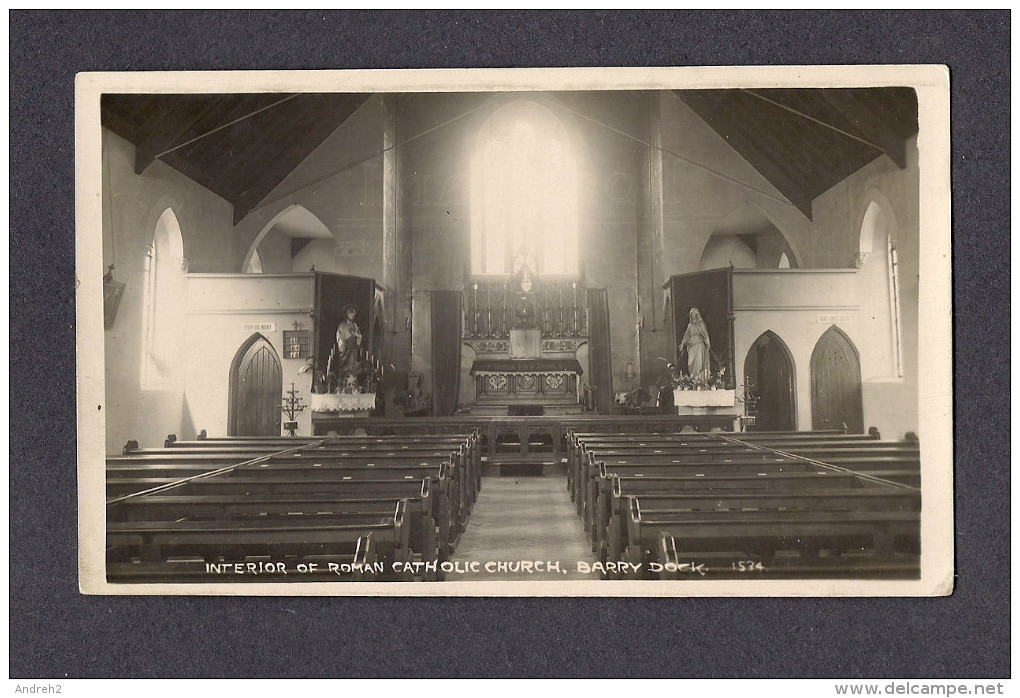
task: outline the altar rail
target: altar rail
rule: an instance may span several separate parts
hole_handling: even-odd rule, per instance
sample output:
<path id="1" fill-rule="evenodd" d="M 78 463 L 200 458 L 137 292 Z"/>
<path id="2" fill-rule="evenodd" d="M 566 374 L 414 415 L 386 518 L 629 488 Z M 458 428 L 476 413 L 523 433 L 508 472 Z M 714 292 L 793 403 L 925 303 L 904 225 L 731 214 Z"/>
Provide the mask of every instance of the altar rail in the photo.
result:
<path id="1" fill-rule="evenodd" d="M 734 431 L 734 415 L 709 415 L 545 416 L 467 416 L 412 418 L 407 419 L 349 418 L 313 415 L 312 424 L 315 436 L 360 434 L 375 435 L 458 434 L 476 429 L 483 437 L 483 453 L 486 459 L 486 474 L 493 473 L 496 467 L 507 465 L 528 465 L 561 467 L 566 452 L 565 437 L 570 429 L 590 433 L 678 433 L 682 431 Z"/>

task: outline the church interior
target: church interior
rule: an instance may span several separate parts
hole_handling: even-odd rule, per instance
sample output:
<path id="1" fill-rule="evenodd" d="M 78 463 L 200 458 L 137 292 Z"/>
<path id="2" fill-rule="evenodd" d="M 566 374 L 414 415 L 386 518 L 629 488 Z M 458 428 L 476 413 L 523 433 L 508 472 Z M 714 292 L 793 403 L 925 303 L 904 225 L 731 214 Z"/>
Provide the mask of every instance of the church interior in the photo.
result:
<path id="1" fill-rule="evenodd" d="M 104 94 L 101 101 L 107 484 L 107 577 L 110 582 L 481 581 L 497 580 L 918 578 L 919 572 L 920 463 L 918 331 L 920 233 L 917 99 L 912 89 L 852 88 L 382 93 Z"/>

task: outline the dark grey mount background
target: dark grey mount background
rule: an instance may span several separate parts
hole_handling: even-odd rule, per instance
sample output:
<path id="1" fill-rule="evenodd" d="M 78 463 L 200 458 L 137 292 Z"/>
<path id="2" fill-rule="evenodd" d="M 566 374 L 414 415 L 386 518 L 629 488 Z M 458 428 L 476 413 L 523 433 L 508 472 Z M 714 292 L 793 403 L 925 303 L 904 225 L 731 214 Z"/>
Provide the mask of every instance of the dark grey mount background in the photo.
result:
<path id="1" fill-rule="evenodd" d="M 651 13 L 228 13 L 10 13 L 10 265 L 11 272 L 10 673 L 11 677 L 411 676 L 468 676 L 1009 677 L 1009 203 L 1009 13 L 865 13 Z M 711 64 L 946 63 L 952 68 L 953 238 L 956 335 L 956 494 L 957 588 L 949 599 L 479 599 L 88 597 L 78 594 L 75 454 L 74 157 L 73 80 L 78 71 L 705 65 Z"/>

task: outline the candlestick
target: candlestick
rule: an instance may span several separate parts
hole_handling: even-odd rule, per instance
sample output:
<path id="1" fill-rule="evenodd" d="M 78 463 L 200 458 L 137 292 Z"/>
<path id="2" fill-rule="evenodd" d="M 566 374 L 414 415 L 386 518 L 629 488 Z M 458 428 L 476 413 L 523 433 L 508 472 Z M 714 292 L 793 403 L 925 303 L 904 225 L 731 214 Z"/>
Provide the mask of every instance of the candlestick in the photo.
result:
<path id="1" fill-rule="evenodd" d="M 491 297 L 491 286 L 486 283 L 486 336 L 491 337 L 492 335 Z"/>

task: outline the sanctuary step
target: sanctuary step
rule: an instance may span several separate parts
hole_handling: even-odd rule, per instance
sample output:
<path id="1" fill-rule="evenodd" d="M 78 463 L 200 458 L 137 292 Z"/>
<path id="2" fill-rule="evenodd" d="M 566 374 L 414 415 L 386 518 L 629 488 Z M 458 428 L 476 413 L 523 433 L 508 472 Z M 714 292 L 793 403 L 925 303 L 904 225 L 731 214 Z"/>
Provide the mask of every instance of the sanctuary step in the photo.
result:
<path id="1" fill-rule="evenodd" d="M 465 408 L 464 414 L 472 416 L 530 416 L 519 411 L 519 406 L 499 405 L 472 405 Z M 584 413 L 583 406 L 570 404 L 572 405 L 540 405 L 542 411 L 536 414 L 549 416 L 566 415 L 580 415 Z"/>

